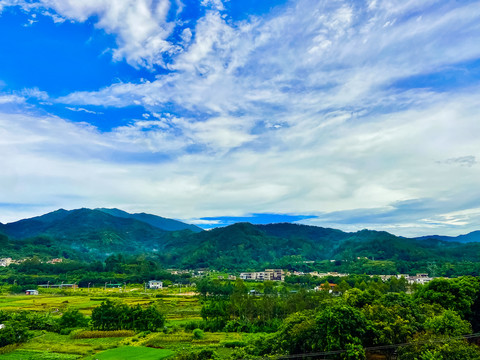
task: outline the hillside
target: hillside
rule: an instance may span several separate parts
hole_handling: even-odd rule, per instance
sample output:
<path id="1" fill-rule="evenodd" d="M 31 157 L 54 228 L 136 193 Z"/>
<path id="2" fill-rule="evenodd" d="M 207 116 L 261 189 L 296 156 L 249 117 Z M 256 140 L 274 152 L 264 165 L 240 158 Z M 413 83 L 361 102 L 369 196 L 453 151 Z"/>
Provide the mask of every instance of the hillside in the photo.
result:
<path id="1" fill-rule="evenodd" d="M 464 244 L 433 239 L 418 240 L 399 237 L 386 232 L 367 230 L 349 233 L 334 229 L 285 223 L 281 224 L 255 225 L 248 223 L 238 223 L 233 225 L 197 234 L 189 234 L 167 243 L 163 254 L 176 264 L 186 267 L 202 267 L 238 269 L 258 268 L 286 264 L 292 256 L 308 261 L 337 260 L 354 260 L 358 258 L 365 258 L 383 261 L 408 262 L 406 263 L 437 261 L 442 262 L 476 261 L 480 243 Z"/>
<path id="2" fill-rule="evenodd" d="M 127 218 L 138 220 L 165 231 L 176 231 L 189 230 L 195 232 L 200 232 L 204 230 L 199 227 L 194 225 L 184 223 L 179 221 L 145 213 L 136 213 L 132 214 L 115 208 L 110 209 L 104 208 L 98 208 L 98 210 L 116 217 Z"/>
<path id="3" fill-rule="evenodd" d="M 235 269 L 257 268 L 262 264 L 275 261 L 285 256 L 310 253 L 315 253 L 316 249 L 310 241 L 301 238 L 291 239 L 269 235 L 256 226 L 249 223 L 238 223 L 224 228 L 219 228 L 196 234 L 191 234 L 166 246 L 165 251 L 174 254 L 180 264 L 186 267 L 190 266 L 201 267 L 224 268 L 228 267 Z"/>
<path id="4" fill-rule="evenodd" d="M 457 237 L 447 236 L 435 235 L 419 237 L 417 239 L 421 240 L 428 239 L 433 239 L 447 241 L 459 242 L 463 243 L 474 242 L 480 242 L 480 231 L 474 231 L 467 234 L 456 236 Z"/>
<path id="5" fill-rule="evenodd" d="M 161 230 L 146 223 L 133 219 L 116 217 L 97 210 L 83 209 L 69 211 L 60 210 L 41 216 L 4 225 L 5 234 L 14 239 L 27 239 L 41 236 L 49 238 L 53 246 L 69 247 L 82 253 L 90 253 L 94 256 L 102 257 L 106 254 L 115 252 L 134 253 L 155 251 L 163 247 L 163 242 L 168 236 L 168 232 Z"/>
<path id="6" fill-rule="evenodd" d="M 371 261 L 386 261 L 399 264 L 405 269 L 406 264 L 435 262 L 450 263 L 465 261 L 476 262 L 480 247 L 480 242 L 460 242 L 433 236 L 418 239 L 398 237 L 390 233 L 368 230 L 349 233 L 334 229 L 287 223 L 263 225 L 253 225 L 249 223 L 240 223 L 207 231 L 193 232 L 187 224 L 147 214 L 129 214 L 117 209 L 81 209 L 68 211 L 61 209 L 44 215 L 0 226 L 4 233 L 0 255 L 16 257 L 39 255 L 46 257 L 58 256 L 87 259 L 103 259 L 112 253 L 132 254 L 144 254 L 168 266 L 188 268 L 199 268 L 232 269 L 236 270 L 257 269 L 267 266 L 286 266 L 293 263 L 303 263 L 307 261 L 355 261 L 362 258 Z M 163 231 L 160 226 L 172 229 L 183 229 L 180 231 Z M 469 239 L 473 239 L 477 232 L 465 235 Z"/>

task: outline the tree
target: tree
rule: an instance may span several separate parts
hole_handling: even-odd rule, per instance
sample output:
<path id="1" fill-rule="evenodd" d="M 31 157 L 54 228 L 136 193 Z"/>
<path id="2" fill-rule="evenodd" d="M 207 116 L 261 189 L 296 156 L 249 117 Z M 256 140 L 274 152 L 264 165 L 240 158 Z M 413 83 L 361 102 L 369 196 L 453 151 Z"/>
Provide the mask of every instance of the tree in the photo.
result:
<path id="1" fill-rule="evenodd" d="M 301 312 L 290 315 L 283 323 L 278 334 L 278 346 L 280 351 L 292 354 L 306 353 L 318 351 L 349 350 L 340 357 L 347 359 L 364 359 L 365 355 L 362 344 L 370 337 L 369 323 L 361 311 L 345 304 L 334 304 L 319 310 L 315 313 L 308 311 Z"/>
<path id="2" fill-rule="evenodd" d="M 470 344 L 465 340 L 461 339 L 452 339 L 448 336 L 437 336 L 423 333 L 416 335 L 411 345 L 399 348 L 399 359 L 406 360 L 480 360 L 480 351 L 477 346 Z"/>
<path id="3" fill-rule="evenodd" d="M 305 311 L 303 312 L 299 312 L 292 314 L 285 319 L 279 331 L 277 339 L 278 345 L 282 352 L 286 352 L 290 354 L 295 354 L 312 352 L 318 340 L 318 334 L 315 330 L 315 326 L 314 313 L 311 311 Z"/>
<path id="4" fill-rule="evenodd" d="M 81 313 L 80 313 L 78 309 L 70 309 L 63 313 L 63 314 L 59 320 L 59 326 L 63 328 L 69 328 L 84 327 L 88 325 L 88 319 Z"/>
<path id="5" fill-rule="evenodd" d="M 145 309 L 141 308 L 140 305 L 130 307 L 122 303 L 117 302 L 113 302 L 108 299 L 92 311 L 92 326 L 94 329 L 105 330 L 117 330 L 124 329 L 146 331 L 155 331 L 164 327 L 165 317 L 162 312 L 153 305 L 151 305 Z"/>
<path id="6" fill-rule="evenodd" d="M 317 335 L 317 339 L 313 350 L 320 351 L 341 350 L 346 349 L 347 344 L 356 344 L 360 345 L 371 336 L 369 332 L 369 323 L 362 312 L 357 309 L 347 305 L 341 304 L 336 304 L 320 310 L 315 318 L 315 328 Z"/>
<path id="7" fill-rule="evenodd" d="M 30 337 L 30 333 L 29 333 L 27 328 L 22 322 L 12 321 L 8 321 L 4 323 L 4 328 L 0 330 L 0 347 L 4 347 L 4 346 L 12 344 L 25 342 Z"/>
<path id="8" fill-rule="evenodd" d="M 433 334 L 438 335 L 444 335 L 453 337 L 467 334 L 471 333 L 472 329 L 470 323 L 465 320 L 462 320 L 460 316 L 455 312 L 451 310 L 447 310 L 440 315 L 434 317 L 426 320 L 424 325 L 425 329 Z"/>
<path id="9" fill-rule="evenodd" d="M 480 284 L 478 280 L 472 277 L 462 277 L 457 279 L 435 279 L 430 282 L 419 290 L 415 295 L 419 302 L 434 303 L 441 305 L 444 309 L 450 309 L 456 311 L 463 319 L 470 318 L 473 314 L 472 309 L 480 289 Z"/>

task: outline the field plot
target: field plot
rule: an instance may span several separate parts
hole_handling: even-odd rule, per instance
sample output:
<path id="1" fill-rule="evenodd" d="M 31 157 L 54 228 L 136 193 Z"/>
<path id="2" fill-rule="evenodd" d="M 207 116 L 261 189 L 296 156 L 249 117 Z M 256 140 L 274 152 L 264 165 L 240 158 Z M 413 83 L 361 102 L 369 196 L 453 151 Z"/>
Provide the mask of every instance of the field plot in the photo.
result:
<path id="1" fill-rule="evenodd" d="M 85 359 L 112 360 L 129 360 L 133 359 L 138 360 L 158 360 L 166 358 L 174 354 L 174 352 L 169 350 L 161 349 L 157 349 L 142 347 L 127 346 L 123 346 L 115 349 L 105 351 L 98 353 L 91 357 Z"/>
<path id="2" fill-rule="evenodd" d="M 82 357 L 81 355 L 63 354 L 48 352 L 37 350 L 17 350 L 6 354 L 0 355 L 2 359 L 9 360 L 72 360 L 81 359 Z"/>
<path id="3" fill-rule="evenodd" d="M 63 295 L 49 294 L 47 295 L 40 295 L 36 296 L 20 295 L 0 296 L 0 310 L 15 311 L 22 310 L 48 312 L 55 312 L 64 310 L 68 308 L 74 308 L 79 309 L 84 315 L 90 315 L 93 308 L 100 305 L 104 301 L 107 299 L 113 300 L 117 298 L 128 305 L 134 305 L 138 304 L 143 305 L 147 305 L 155 301 L 155 298 L 147 297 L 126 297 L 118 298 L 114 296 L 96 297 L 69 295 Z"/>
<path id="4" fill-rule="evenodd" d="M 201 303 L 197 297 L 180 294 L 162 293 L 146 294 L 140 293 L 116 294 L 112 293 L 102 294 L 77 294 L 70 292 L 41 294 L 37 296 L 17 295 L 8 295 L 0 296 L 0 311 L 12 312 L 25 311 L 40 313 L 51 313 L 55 318 L 59 317 L 66 311 L 70 309 L 77 309 L 85 315 L 90 316 L 93 309 L 106 300 L 119 301 L 130 306 L 138 304 L 144 307 L 154 304 L 166 315 L 166 332 L 152 333 L 135 332 L 119 337 L 81 338 L 73 333 L 66 335 L 43 330 L 33 330 L 31 339 L 17 347 L 10 352 L 0 355 L 1 359 L 44 360 L 107 359 L 129 359 L 150 360 L 167 358 L 178 351 L 192 348 L 199 349 L 206 347 L 222 347 L 221 342 L 241 339 L 241 334 L 211 333 L 206 333 L 202 339 L 195 339 L 191 332 L 183 331 L 181 326 L 186 323 L 200 319 Z"/>

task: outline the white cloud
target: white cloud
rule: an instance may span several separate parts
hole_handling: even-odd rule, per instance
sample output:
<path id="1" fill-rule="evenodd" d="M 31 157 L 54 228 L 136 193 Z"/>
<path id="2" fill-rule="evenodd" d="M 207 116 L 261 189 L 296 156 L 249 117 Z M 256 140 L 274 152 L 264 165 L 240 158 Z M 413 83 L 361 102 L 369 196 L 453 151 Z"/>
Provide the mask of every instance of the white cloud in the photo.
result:
<path id="1" fill-rule="evenodd" d="M 83 112 L 91 114 L 103 114 L 102 112 L 98 112 L 90 110 L 83 108 L 71 107 L 67 107 L 65 108 L 71 111 L 79 112 Z"/>
<path id="2" fill-rule="evenodd" d="M 221 11 L 225 9 L 223 4 L 222 0 L 202 0 L 201 3 L 201 5 L 206 7 L 210 7 L 217 10 Z"/>
<path id="3" fill-rule="evenodd" d="M 209 216 L 240 216 L 251 212 L 314 214 L 320 217 L 305 222 L 350 229 L 370 227 L 411 235 L 430 232 L 457 233 L 476 229 L 478 216 L 464 213 L 478 207 L 480 167 L 455 165 L 474 165 L 480 155 L 478 87 L 474 85 L 437 89 L 430 77 L 480 57 L 480 8 L 478 3 L 453 3 L 437 1 L 372 1 L 365 7 L 346 1 L 299 1 L 290 2 L 270 15 L 236 23 L 226 17 L 214 6 L 184 34 L 180 50 L 171 57 L 166 74 L 158 74 L 155 80 L 115 84 L 95 92 L 76 92 L 54 101 L 78 107 L 89 105 L 120 107 L 141 104 L 151 116 L 103 133 L 85 125 L 74 125 L 57 118 L 42 119 L 45 128 L 39 129 L 36 120 L 7 117 L 1 139 L 27 139 L 26 145 L 10 159 L 1 160 L 5 166 L 21 166 L 20 189 L 11 189 L 9 201 L 33 199 L 36 203 L 53 199 L 63 207 L 98 206 L 115 206 L 134 211 L 149 211 L 163 216 L 194 219 Z M 148 55 L 135 47 L 151 33 L 165 41 L 167 32 L 155 27 L 165 22 L 160 15 L 145 15 L 146 27 L 137 31 L 132 24 L 143 16 L 142 7 L 132 9 L 135 19 L 130 25 L 124 5 L 101 12 L 104 1 L 79 3 L 49 1 L 49 6 L 64 16 L 82 21 L 93 14 L 100 14 L 98 26 L 118 35 L 119 53 L 135 64 L 155 63 L 168 48 L 146 46 Z M 62 205 L 60 194 L 76 193 L 80 197 Z M 407 86 L 403 83 L 418 84 L 414 77 L 426 77 L 421 87 Z M 418 199 L 438 199 L 435 204 Z M 158 16 L 157 25 L 147 25 Z"/>
<path id="4" fill-rule="evenodd" d="M 0 12 L 2 7 L 19 5 L 26 11 L 38 11 L 46 16 L 51 16 L 55 22 L 62 22 L 66 19 L 79 22 L 84 22 L 90 19 L 96 20 L 95 26 L 107 32 L 116 36 L 118 46 L 113 52 L 113 59 L 118 60 L 125 60 L 134 67 L 142 66 L 150 68 L 154 65 L 164 66 L 162 54 L 174 51 L 177 47 L 167 40 L 176 25 L 166 20 L 171 4 L 169 0 L 126 0 L 120 1 L 98 0 L 39 0 L 34 2 L 18 0 L 2 0 L 0 4 Z M 177 1 L 177 6 L 182 4 Z"/>
<path id="5" fill-rule="evenodd" d="M 27 99 L 31 98 L 39 100 L 48 100 L 48 94 L 36 88 L 26 88 L 19 91 L 15 91 L 10 93 L 0 93 L 0 104 L 21 104 L 25 103 Z M 0 88 L 2 85 L 0 82 Z"/>
<path id="6" fill-rule="evenodd" d="M 0 104 L 20 103 L 23 103 L 25 100 L 25 98 L 21 96 L 10 94 L 1 94 L 0 92 Z"/>

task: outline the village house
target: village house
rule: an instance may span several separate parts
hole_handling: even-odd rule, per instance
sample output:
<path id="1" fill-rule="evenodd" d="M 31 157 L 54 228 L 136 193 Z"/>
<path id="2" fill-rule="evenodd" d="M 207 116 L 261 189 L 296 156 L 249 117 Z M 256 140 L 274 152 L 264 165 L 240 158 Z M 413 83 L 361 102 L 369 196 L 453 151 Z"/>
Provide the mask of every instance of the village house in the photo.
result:
<path id="1" fill-rule="evenodd" d="M 154 280 L 150 280 L 148 283 L 149 290 L 150 289 L 162 289 L 163 287 L 163 283 L 162 281 Z"/>
<path id="2" fill-rule="evenodd" d="M 407 280 L 409 284 L 419 284 L 424 285 L 431 281 L 434 278 L 429 277 L 428 274 L 424 273 L 417 273 L 416 276 L 410 276 Z"/>
<path id="3" fill-rule="evenodd" d="M 52 259 L 46 262 L 49 264 L 55 264 L 63 262 L 63 259 L 61 258 L 56 258 Z"/>
<path id="4" fill-rule="evenodd" d="M 12 262 L 12 258 L 3 258 L 1 259 L 0 260 L 0 266 L 3 267 L 8 267 Z"/>
<path id="5" fill-rule="evenodd" d="M 242 273 L 239 275 L 240 279 L 245 280 L 256 280 L 263 281 L 267 280 L 274 281 L 284 281 L 285 275 L 284 271 L 281 269 L 266 269 L 265 271 L 261 272 L 246 272 Z"/>
<path id="6" fill-rule="evenodd" d="M 27 295 L 39 295 L 38 290 L 26 290 L 25 293 Z"/>
<path id="7" fill-rule="evenodd" d="M 333 293 L 336 286 L 336 284 L 330 283 L 326 283 L 315 287 L 314 290 L 317 291 L 323 291 L 327 289 L 326 284 L 328 284 L 329 288 L 328 292 L 331 293 Z"/>
<path id="8" fill-rule="evenodd" d="M 268 280 L 277 281 L 284 281 L 285 275 L 284 271 L 281 269 L 266 269 L 265 272 L 267 274 L 268 278 Z"/>
<path id="9" fill-rule="evenodd" d="M 245 280 L 255 280 L 256 278 L 256 273 L 254 272 L 244 272 L 246 273 L 242 273 L 239 275 L 240 279 Z"/>

